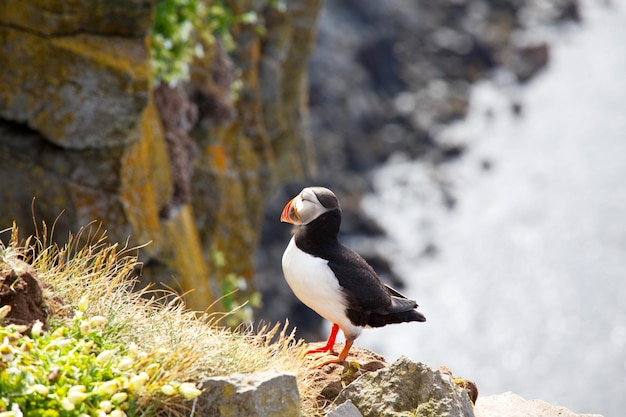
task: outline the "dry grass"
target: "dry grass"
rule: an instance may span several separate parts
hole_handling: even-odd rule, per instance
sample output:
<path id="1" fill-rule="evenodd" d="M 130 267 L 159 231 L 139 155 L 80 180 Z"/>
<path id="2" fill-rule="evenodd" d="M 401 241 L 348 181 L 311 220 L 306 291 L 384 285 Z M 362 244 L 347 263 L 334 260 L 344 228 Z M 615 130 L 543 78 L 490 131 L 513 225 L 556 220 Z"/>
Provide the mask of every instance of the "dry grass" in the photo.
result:
<path id="1" fill-rule="evenodd" d="M 43 233 L 20 241 L 17 226 L 10 229 L 11 242 L 3 251 L 5 260 L 13 257 L 25 260 L 35 268 L 41 280 L 49 285 L 52 292 L 46 296 L 60 298 L 65 306 L 56 314 L 53 323 L 71 319 L 71 313 L 64 318 L 63 309 L 74 310 L 81 301 L 88 300 L 85 314 L 108 317 L 107 339 L 126 344 L 135 343 L 144 351 L 170 355 L 162 371 L 162 378 L 182 381 L 199 381 L 202 377 L 273 370 L 293 372 L 297 377 L 301 398 L 303 415 L 319 415 L 322 410 L 317 410 L 314 395 L 311 391 L 308 368 L 304 364 L 304 344 L 294 339 L 293 333 L 286 333 L 286 326 L 262 327 L 254 330 L 242 327 L 236 331 L 217 325 L 223 314 L 208 315 L 187 310 L 179 297 L 169 294 L 165 297 L 149 290 L 133 291 L 133 274 L 138 265 L 137 253 L 140 249 L 107 244 L 105 233 L 94 227 L 88 227 L 75 236 L 70 236 L 68 243 L 61 247 L 49 243 L 45 226 Z"/>

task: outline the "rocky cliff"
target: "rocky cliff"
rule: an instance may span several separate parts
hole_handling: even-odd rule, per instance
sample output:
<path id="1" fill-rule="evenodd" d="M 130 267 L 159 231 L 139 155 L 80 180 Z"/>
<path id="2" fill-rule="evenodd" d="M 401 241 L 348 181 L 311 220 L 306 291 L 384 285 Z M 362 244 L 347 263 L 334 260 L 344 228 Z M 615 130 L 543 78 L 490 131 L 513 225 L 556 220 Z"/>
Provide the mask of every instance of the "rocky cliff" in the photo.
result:
<path id="1" fill-rule="evenodd" d="M 220 295 L 238 288 L 251 293 L 251 286 L 243 284 L 253 276 L 252 255 L 257 244 L 264 198 L 281 180 L 305 175 L 311 168 L 306 143 L 306 64 L 311 51 L 321 1 L 292 0 L 279 7 L 268 1 L 233 2 L 227 5 L 233 16 L 252 12 L 261 18 L 256 22 L 233 21 L 230 31 L 236 47 L 227 55 L 218 37 L 191 66 L 189 82 L 172 87 L 151 78 L 150 32 L 157 2 L 153 0 L 75 2 L 30 0 L 24 1 L 5 0 L 0 8 L 0 230 L 16 222 L 26 235 L 34 232 L 32 224 L 44 222 L 62 242 L 68 231 L 76 233 L 92 221 L 106 229 L 111 242 L 127 242 L 130 246 L 151 243 L 142 251 L 143 273 L 145 281 L 162 281 L 186 291 L 189 307 L 204 310 Z"/>

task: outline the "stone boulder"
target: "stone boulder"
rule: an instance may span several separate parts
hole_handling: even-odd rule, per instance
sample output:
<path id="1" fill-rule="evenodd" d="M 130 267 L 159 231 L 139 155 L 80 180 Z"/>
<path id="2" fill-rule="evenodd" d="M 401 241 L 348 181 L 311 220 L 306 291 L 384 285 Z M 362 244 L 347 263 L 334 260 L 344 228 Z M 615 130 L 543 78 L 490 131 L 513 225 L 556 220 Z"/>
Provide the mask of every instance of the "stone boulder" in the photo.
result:
<path id="1" fill-rule="evenodd" d="M 520 396 L 511 392 L 507 392 L 502 394 L 483 397 L 480 397 L 476 403 L 474 411 L 476 417 L 500 417 L 504 416 L 511 417 L 601 417 L 600 415 L 594 414 L 577 414 L 563 407 L 550 404 L 540 400 L 527 400 Z"/>
<path id="2" fill-rule="evenodd" d="M 341 392 L 335 401 L 336 404 L 341 404 L 348 400 L 352 402 L 364 417 L 396 417 L 412 415 L 423 416 L 474 417 L 472 405 L 466 391 L 456 385 L 448 375 L 418 362 L 413 361 L 405 357 L 401 357 L 390 366 L 367 374 L 354 381 Z"/>
<path id="3" fill-rule="evenodd" d="M 292 374 L 273 372 L 265 372 L 250 374 L 235 374 L 223 377 L 215 377 L 204 380 L 201 384 L 202 393 L 197 399 L 195 406 L 196 415 L 202 416 L 229 417 L 287 417 L 299 415 L 300 401 L 296 377 Z"/>

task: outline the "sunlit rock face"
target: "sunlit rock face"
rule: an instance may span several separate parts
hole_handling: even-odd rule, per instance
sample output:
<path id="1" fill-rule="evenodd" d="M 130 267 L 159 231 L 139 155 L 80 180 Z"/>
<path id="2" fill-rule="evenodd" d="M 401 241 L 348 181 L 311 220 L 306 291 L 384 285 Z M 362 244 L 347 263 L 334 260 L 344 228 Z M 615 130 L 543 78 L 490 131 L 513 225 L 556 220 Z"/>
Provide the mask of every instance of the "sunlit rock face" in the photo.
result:
<path id="1" fill-rule="evenodd" d="M 59 1 L 48 2 L 34 1 L 19 2 L 15 1 L 3 8 L 0 14 L 0 36 L 3 40 L 0 50 L 0 59 L 3 63 L 0 100 L 0 117 L 24 124 L 43 135 L 50 142 L 68 149 L 100 148 L 129 144 L 133 139 L 131 133 L 149 99 L 150 71 L 147 46 L 143 39 L 151 24 L 150 11 L 152 2 L 104 2 L 70 3 Z"/>
<path id="2" fill-rule="evenodd" d="M 102 222 L 111 239 L 123 241 L 138 228 L 128 219 L 141 217 L 141 229 L 154 228 L 158 220 L 146 214 L 152 206 L 163 204 L 171 190 L 166 152 L 160 128 L 146 121 L 157 116 L 150 102 L 150 65 L 146 36 L 151 25 L 152 1 L 70 3 L 62 1 L 43 2 L 35 1 L 12 2 L 0 11 L 0 61 L 4 62 L 0 82 L 0 151 L 3 200 L 0 222 L 5 227 L 14 219 L 25 234 L 33 230 L 33 217 L 51 226 L 57 217 L 56 237 L 63 242 L 69 230 L 75 232 L 93 220 Z M 143 199 L 144 208 L 128 211 L 128 185 L 140 182 L 144 185 L 133 191 Z M 164 167 L 155 176 L 145 170 L 131 169 L 140 165 L 140 161 Z M 154 232 L 135 237 L 134 241 L 149 239 Z"/>
<path id="3" fill-rule="evenodd" d="M 34 232 L 33 216 L 38 224 L 56 225 L 54 237 L 60 242 L 92 221 L 102 225 L 111 241 L 149 245 L 140 252 L 144 280 L 177 284 L 186 293 L 190 307 L 203 310 L 225 291 L 237 289 L 223 285 L 227 276 L 244 294 L 253 292 L 253 286 L 242 284 L 253 275 L 252 255 L 257 244 L 263 202 L 281 180 L 307 174 L 312 162 L 306 145 L 306 90 L 303 82 L 321 1 L 293 1 L 284 9 L 263 1 L 248 5 L 266 23 L 263 34 L 255 24 L 239 24 L 233 29 L 234 49 L 226 53 L 219 42 L 206 49 L 204 56 L 191 64 L 190 81 L 176 87 L 162 86 L 155 92 L 150 67 L 149 33 L 154 17 L 155 0 L 75 2 L 30 0 L 12 1 L 0 11 L 0 185 L 0 230 L 16 221 L 24 235 Z M 236 99 L 231 98 L 235 79 L 238 83 Z"/>

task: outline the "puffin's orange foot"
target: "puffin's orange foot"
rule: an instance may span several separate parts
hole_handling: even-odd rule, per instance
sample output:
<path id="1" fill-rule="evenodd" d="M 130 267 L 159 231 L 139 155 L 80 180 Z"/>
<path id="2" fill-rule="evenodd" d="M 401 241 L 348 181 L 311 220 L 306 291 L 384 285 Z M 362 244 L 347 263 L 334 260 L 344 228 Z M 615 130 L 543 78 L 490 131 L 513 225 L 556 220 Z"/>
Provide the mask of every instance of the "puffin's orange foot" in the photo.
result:
<path id="1" fill-rule="evenodd" d="M 338 357 L 333 359 L 322 362 L 314 365 L 313 367 L 316 368 L 320 368 L 326 365 L 334 363 L 341 363 L 345 361 L 348 355 L 350 349 L 353 343 L 353 340 L 348 339 L 345 344 L 344 347 Z"/>
<path id="2" fill-rule="evenodd" d="M 340 363 L 346 362 L 345 361 L 345 359 L 342 359 L 338 357 L 336 358 L 324 361 L 320 361 L 319 363 L 315 363 L 312 367 L 314 369 L 318 369 L 323 367 L 329 364 Z"/>
<path id="3" fill-rule="evenodd" d="M 304 354 L 307 355 L 317 353 L 324 353 L 328 352 L 330 354 L 334 354 L 332 351 L 333 346 L 327 346 L 327 345 L 322 347 L 310 350 L 309 350 Z"/>
<path id="4" fill-rule="evenodd" d="M 327 342 L 325 346 L 307 351 L 305 355 L 316 353 L 320 353 L 331 352 L 334 346 L 339 327 L 338 325 L 333 323 L 332 329 Z"/>

